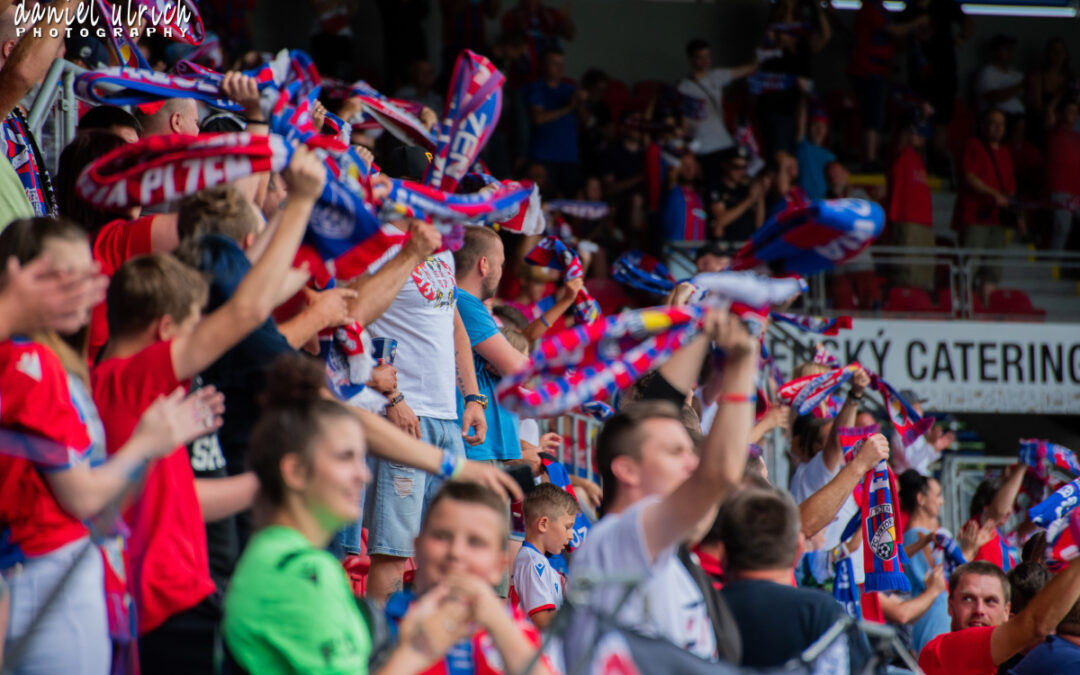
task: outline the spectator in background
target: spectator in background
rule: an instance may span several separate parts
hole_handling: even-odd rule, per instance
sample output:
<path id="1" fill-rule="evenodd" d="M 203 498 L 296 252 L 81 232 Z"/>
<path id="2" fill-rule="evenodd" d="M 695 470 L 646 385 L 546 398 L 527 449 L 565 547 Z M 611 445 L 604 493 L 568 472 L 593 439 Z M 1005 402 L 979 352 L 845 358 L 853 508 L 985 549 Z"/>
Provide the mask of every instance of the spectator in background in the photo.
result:
<path id="1" fill-rule="evenodd" d="M 686 152 L 680 159 L 679 164 L 669 169 L 667 180 L 667 190 L 661 213 L 661 233 L 663 241 L 701 242 L 706 238 L 706 213 L 700 196 L 695 188 L 695 183 L 700 177 L 701 169 L 694 155 Z"/>
<path id="2" fill-rule="evenodd" d="M 708 187 L 709 237 L 729 242 L 743 242 L 749 240 L 765 220 L 765 197 L 771 179 L 766 175 L 748 181 L 747 174 L 750 153 L 743 147 L 737 146 L 725 151 L 722 163 L 722 170 L 718 183 Z"/>
<path id="3" fill-rule="evenodd" d="M 444 108 L 444 99 L 435 89 L 435 83 L 434 72 L 430 62 L 426 59 L 417 59 L 409 65 L 406 83 L 393 94 L 395 98 L 413 101 L 433 110 L 437 115 L 442 116 Z M 450 66 L 452 68 L 454 63 L 452 59 Z"/>
<path id="4" fill-rule="evenodd" d="M 501 27 L 503 34 L 519 33 L 527 37 L 527 83 L 542 76 L 542 56 L 551 50 L 560 48 L 560 39 L 572 41 L 575 35 L 575 26 L 568 13 L 564 10 L 554 9 L 543 4 L 542 0 L 519 0 L 517 5 L 507 10 L 502 17 Z"/>
<path id="5" fill-rule="evenodd" d="M 718 182 L 721 171 L 722 151 L 734 146 L 734 142 L 725 122 L 723 104 L 723 90 L 726 85 L 750 75 L 757 69 L 757 63 L 753 62 L 732 68 L 712 68 L 710 47 L 704 40 L 694 39 L 687 44 L 686 53 L 691 69 L 691 73 L 678 84 L 678 92 L 682 95 L 686 135 L 693 138 L 689 148 L 698 158 L 707 183 Z"/>
<path id="6" fill-rule="evenodd" d="M 766 33 L 767 43 L 780 53 L 762 62 L 759 68 L 764 72 L 781 73 L 801 78 L 804 83 L 813 76 L 813 56 L 824 48 L 831 39 L 832 29 L 823 3 L 809 3 L 796 0 L 781 0 L 773 6 Z M 796 120 L 799 107 L 805 99 L 801 86 L 777 91 L 766 91 L 758 96 L 756 107 L 764 156 L 771 156 L 778 150 L 795 151 Z"/>
<path id="7" fill-rule="evenodd" d="M 1028 112 L 1029 134 L 1036 143 L 1043 144 L 1057 125 L 1055 117 L 1059 105 L 1065 100 L 1076 95 L 1078 84 L 1076 75 L 1072 68 L 1066 43 L 1058 36 L 1047 41 L 1040 69 L 1028 73 L 1026 107 Z"/>
<path id="8" fill-rule="evenodd" d="M 934 244 L 932 198 L 923 157 L 929 125 L 922 121 L 917 113 L 911 115 L 900 131 L 897 143 L 897 152 L 888 174 L 888 193 L 887 214 L 894 246 L 932 248 Z M 931 292 L 934 288 L 934 266 L 930 264 L 917 264 L 900 261 L 889 269 L 893 284 L 900 286 L 912 286 Z"/>
<path id="9" fill-rule="evenodd" d="M 94 129 L 108 131 L 119 136 L 129 143 L 134 143 L 138 141 L 141 134 L 141 125 L 133 115 L 123 108 L 111 105 L 99 105 L 86 112 L 78 121 L 78 132 Z"/>
<path id="10" fill-rule="evenodd" d="M 1080 216 L 1080 133 L 1075 129 L 1080 118 L 1080 103 L 1075 99 L 1065 98 L 1058 104 L 1056 116 L 1057 125 L 1048 137 L 1046 181 L 1054 207 L 1050 249 L 1060 251 L 1066 249 L 1074 221 Z"/>
<path id="11" fill-rule="evenodd" d="M 1074 560 L 1051 580 L 1023 611 L 1013 618 L 1009 619 L 1010 591 L 1008 581 L 999 568 L 984 562 L 971 562 L 954 570 L 949 582 L 949 611 L 951 618 L 952 632 L 936 637 L 920 653 L 919 666 L 928 675 L 988 675 L 1015 655 L 1038 644 L 1052 633 L 1080 597 L 1080 562 Z"/>
<path id="12" fill-rule="evenodd" d="M 956 49 L 974 34 L 974 20 L 963 12 L 962 5 L 954 0 L 914 0 L 907 3 L 899 18 L 900 24 L 909 23 L 924 15 L 929 16 L 929 22 L 914 30 L 908 49 L 908 74 L 910 87 L 933 107 L 932 168 L 944 176 L 951 173 L 946 131 L 952 120 L 959 87 Z M 954 33 L 953 25 L 960 25 L 959 33 Z"/>
<path id="13" fill-rule="evenodd" d="M 991 526 L 995 528 L 990 539 L 980 548 L 973 559 L 979 561 L 988 561 L 1007 573 L 1015 565 L 1016 551 L 1007 545 L 1000 530 L 1011 517 L 1026 469 L 1023 465 L 1013 465 L 1005 469 L 1002 477 L 984 480 L 977 488 L 970 502 L 970 521 L 979 526 Z"/>
<path id="14" fill-rule="evenodd" d="M 878 171 L 881 167 L 878 157 L 879 135 L 884 129 L 889 89 L 889 81 L 892 76 L 895 47 L 895 41 L 901 40 L 915 30 L 929 24 L 929 16 L 923 15 L 904 22 L 894 22 L 890 12 L 886 10 L 882 0 L 865 0 L 855 16 L 854 39 L 848 67 L 848 72 L 857 93 L 865 138 L 864 151 L 868 169 Z"/>
<path id="15" fill-rule="evenodd" d="M 954 224 L 961 230 L 963 247 L 981 249 L 1003 249 L 1006 245 L 1006 223 L 1014 223 L 1023 232 L 1023 221 L 1017 219 L 1011 208 L 1016 192 L 1016 186 L 1011 155 L 1003 144 L 1007 123 L 1006 114 L 999 109 L 990 109 L 983 114 L 980 134 L 967 142 L 961 161 L 961 184 L 956 205 Z M 1002 270 L 1000 266 L 983 264 L 976 272 L 976 282 L 985 304 L 1001 278 Z"/>
<path id="16" fill-rule="evenodd" d="M 349 81 L 355 78 L 356 60 L 353 45 L 354 35 L 351 25 L 356 14 L 358 5 L 350 0 L 308 0 L 310 10 L 315 19 L 315 27 L 311 36 L 311 56 L 320 74 Z"/>
<path id="17" fill-rule="evenodd" d="M 975 79 L 975 90 L 978 109 L 983 112 L 992 109 L 1000 110 L 1010 117 L 1023 115 L 1025 111 L 1022 95 L 1024 90 L 1024 74 L 1012 66 L 1012 61 L 1016 39 L 1002 34 L 997 34 L 992 38 L 989 48 L 989 62 L 980 69 Z"/>
<path id="18" fill-rule="evenodd" d="M 827 191 L 825 167 L 837 158 L 826 146 L 829 129 L 829 120 L 823 109 L 815 106 L 812 110 L 808 111 L 809 104 L 804 102 L 800 107 L 796 136 L 796 156 L 799 167 L 799 183 L 807 194 L 808 199 L 822 199 Z"/>
<path id="19" fill-rule="evenodd" d="M 139 138 L 145 138 L 150 136 L 176 134 L 196 137 L 199 133 L 199 115 L 198 104 L 194 98 L 174 98 L 162 101 L 143 104 L 135 107 L 134 115 L 142 130 Z"/>
<path id="20" fill-rule="evenodd" d="M 956 438 L 953 432 L 942 432 L 941 427 L 935 425 L 922 436 L 907 445 L 895 430 L 890 437 L 895 466 L 901 471 L 908 468 L 913 469 L 925 476 L 931 476 L 930 467 L 940 457 L 941 453 L 955 442 Z M 900 392 L 901 397 L 910 404 L 921 417 L 924 413 L 924 404 L 927 400 L 912 390 L 906 389 Z"/>
<path id="21" fill-rule="evenodd" d="M 384 85 L 387 91 L 394 91 L 402 82 L 406 81 L 408 68 L 414 61 L 427 59 L 429 55 L 426 33 L 423 23 L 430 11 L 429 0 L 376 0 L 382 20 L 382 32 L 384 52 Z"/>
<path id="22" fill-rule="evenodd" d="M 530 86 L 528 100 L 531 119 L 533 124 L 530 141 L 529 160 L 544 165 L 549 182 L 558 194 L 568 197 L 575 192 L 580 181 L 580 163 L 578 143 L 578 117 L 585 99 L 584 93 L 570 81 L 564 78 L 564 56 L 561 50 L 553 47 L 543 55 L 542 77 Z"/>
<path id="23" fill-rule="evenodd" d="M 608 150 L 612 143 L 614 126 L 611 112 L 606 101 L 609 77 L 605 72 L 595 68 L 591 68 L 582 75 L 581 86 L 583 99 L 580 113 L 581 125 L 581 146 L 582 162 L 585 172 L 590 175 L 600 175 L 604 168 L 604 162 Z"/>
<path id="24" fill-rule="evenodd" d="M 725 271 L 729 268 L 732 256 L 737 252 L 735 248 L 723 242 L 715 240 L 710 240 L 696 250 L 695 263 L 697 272 L 704 273 Z"/>
<path id="25" fill-rule="evenodd" d="M 742 635 L 742 666 L 754 668 L 778 667 L 797 657 L 845 616 L 843 608 L 830 595 L 819 590 L 793 587 L 793 570 L 804 549 L 798 508 L 790 495 L 771 489 L 747 488 L 737 493 L 723 504 L 718 517 L 718 527 L 721 544 L 720 563 L 725 575 L 725 584 L 720 593 L 729 606 Z M 869 657 L 869 646 L 859 631 L 849 630 L 845 637 L 832 645 L 826 654 L 839 654 L 850 658 L 850 673 L 860 673 Z"/>
<path id="26" fill-rule="evenodd" d="M 489 54 L 489 48 L 486 32 L 486 20 L 497 18 L 500 7 L 500 0 L 440 0 L 442 26 L 442 73 L 439 79 L 439 90 L 445 90 L 448 86 L 455 60 L 462 50 L 468 49 L 480 54 Z M 440 112 L 440 108 L 432 108 Z"/>

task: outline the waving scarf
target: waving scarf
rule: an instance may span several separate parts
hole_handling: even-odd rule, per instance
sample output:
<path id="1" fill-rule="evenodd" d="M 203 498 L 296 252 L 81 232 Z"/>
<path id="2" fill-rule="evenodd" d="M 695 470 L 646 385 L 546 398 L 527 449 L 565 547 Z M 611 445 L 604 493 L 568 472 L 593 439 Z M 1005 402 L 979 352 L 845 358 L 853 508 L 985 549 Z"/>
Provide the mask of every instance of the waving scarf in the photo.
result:
<path id="1" fill-rule="evenodd" d="M 147 68 L 112 67 L 83 73 L 75 77 L 74 90 L 76 96 L 91 103 L 123 106 L 144 104 L 174 98 L 192 98 L 216 108 L 233 112 L 241 112 L 243 107 L 223 95 L 218 84 L 205 79 L 166 74 Z"/>
<path id="2" fill-rule="evenodd" d="M 946 529 L 940 528 L 933 536 L 933 546 L 938 550 L 942 551 L 943 555 L 946 579 L 950 576 L 953 570 L 960 565 L 966 564 L 967 561 L 960 547 L 951 535 Z"/>
<path id="3" fill-rule="evenodd" d="M 417 117 L 399 107 L 388 99 L 363 95 L 359 95 L 365 114 L 369 116 L 399 140 L 410 145 L 417 145 L 429 152 L 435 152 L 437 145 L 436 140 Z"/>
<path id="4" fill-rule="evenodd" d="M 636 289 L 660 295 L 665 295 L 671 292 L 676 286 L 676 282 L 664 264 L 658 259 L 641 251 L 633 250 L 622 254 L 615 262 L 612 267 L 612 278 L 618 282 Z"/>
<path id="5" fill-rule="evenodd" d="M 796 410 L 798 415 L 806 415 L 828 398 L 830 394 L 847 382 L 861 366 L 856 362 L 841 368 L 837 368 L 825 373 L 817 375 L 809 375 L 792 380 L 782 385 L 778 392 L 779 399 Z"/>
<path id="6" fill-rule="evenodd" d="M 910 584 L 902 569 L 899 550 L 903 537 L 898 520 L 899 509 L 896 500 L 897 490 L 894 476 L 886 461 L 882 459 L 871 473 L 869 480 L 864 479 L 861 513 L 863 524 L 863 536 L 865 575 L 864 590 L 868 592 L 875 591 L 893 591 L 910 592 Z"/>
<path id="7" fill-rule="evenodd" d="M 770 317 L 775 321 L 794 326 L 806 332 L 829 336 L 837 335 L 841 329 L 852 329 L 852 320 L 850 316 L 827 317 L 799 315 L 779 312 L 771 312 Z"/>
<path id="8" fill-rule="evenodd" d="M 497 125 L 502 110 L 502 86 L 505 78 L 488 59 L 468 50 L 463 50 L 456 59 L 449 87 L 442 122 L 438 127 L 437 147 L 424 180 L 424 184 L 449 192 L 454 192 L 461 181 L 470 170 Z"/>
<path id="9" fill-rule="evenodd" d="M 1028 514 L 1031 521 L 1035 524 L 1045 526 L 1066 516 L 1074 510 L 1080 502 L 1080 478 L 1077 478 L 1061 487 L 1040 503 L 1030 508 Z"/>
<path id="10" fill-rule="evenodd" d="M 1045 485 L 1049 484 L 1051 468 L 1056 468 L 1073 477 L 1080 476 L 1080 465 L 1073 451 L 1063 446 L 1040 439 L 1022 439 L 1019 454 L 1020 461 L 1033 469 L 1033 473 L 1038 480 Z"/>
<path id="11" fill-rule="evenodd" d="M 95 0 L 112 45 L 122 67 L 138 68 L 152 71 L 152 68 L 138 47 L 130 36 L 130 31 L 123 7 L 114 7 L 106 0 Z"/>
<path id="12" fill-rule="evenodd" d="M 628 311 L 559 333 L 542 340 L 534 351 L 526 368 L 514 375 L 503 378 L 495 392 L 500 404 L 525 416 L 539 417 L 559 415 L 589 401 L 609 397 L 626 388 L 647 372 L 657 367 L 702 330 L 706 309 L 691 306 L 682 308 L 668 307 Z M 537 389 L 527 391 L 522 385 L 537 377 Z"/>
<path id="13" fill-rule="evenodd" d="M 816 364 L 823 365 L 834 368 L 840 366 L 838 359 L 828 351 L 828 350 L 822 343 L 815 346 L 815 352 L 811 362 Z"/>
<path id="14" fill-rule="evenodd" d="M 560 213 L 585 220 L 596 220 L 606 217 L 610 211 L 610 206 L 605 202 L 597 202 L 574 200 L 553 200 L 546 203 L 547 208 L 551 211 Z"/>
<path id="15" fill-rule="evenodd" d="M 1045 564 L 1051 572 L 1056 573 L 1060 571 L 1072 560 L 1080 556 L 1080 511 L 1074 510 L 1066 517 L 1052 523 L 1047 532 L 1048 542 L 1045 559 Z"/>
<path id="16" fill-rule="evenodd" d="M 904 447 L 909 447 L 915 440 L 924 435 L 933 425 L 936 418 L 930 417 L 923 418 L 901 397 L 894 387 L 875 374 L 871 372 L 871 386 L 881 393 L 884 405 L 891 421 L 902 440 Z"/>
<path id="17" fill-rule="evenodd" d="M 493 224 L 505 218 L 529 198 L 532 191 L 530 187 L 502 188 L 492 193 L 453 194 L 406 180 L 390 179 L 391 187 L 385 200 L 405 209 L 411 217 L 430 218 L 474 224 Z"/>
<path id="18" fill-rule="evenodd" d="M 777 273 L 793 273 L 808 276 L 830 269 L 852 258 L 866 248 L 880 233 L 884 224 L 884 212 L 878 204 L 864 200 L 841 199 L 837 200 L 815 200 L 806 205 L 794 204 L 771 216 L 732 260 L 732 270 L 752 269 L 766 264 Z"/>
<path id="19" fill-rule="evenodd" d="M 539 242 L 526 256 L 525 261 L 533 265 L 562 271 L 564 283 L 583 277 L 582 264 L 577 254 L 556 237 L 547 237 Z M 599 316 L 599 306 L 583 285 L 576 297 L 574 307 L 575 318 L 580 322 L 589 323 L 596 321 Z"/>
<path id="20" fill-rule="evenodd" d="M 582 411 L 597 420 L 601 422 L 605 421 L 614 415 L 614 411 L 610 405 L 600 401 L 590 401 L 581 405 Z"/>

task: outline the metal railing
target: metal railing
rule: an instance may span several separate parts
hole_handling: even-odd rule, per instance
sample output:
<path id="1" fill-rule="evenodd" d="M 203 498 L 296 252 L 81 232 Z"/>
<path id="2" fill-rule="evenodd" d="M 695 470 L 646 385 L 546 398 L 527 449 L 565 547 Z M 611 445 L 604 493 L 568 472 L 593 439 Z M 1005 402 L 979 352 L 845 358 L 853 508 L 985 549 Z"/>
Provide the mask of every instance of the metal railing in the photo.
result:
<path id="1" fill-rule="evenodd" d="M 1016 463 L 1016 457 L 981 456 L 951 453 L 947 453 L 942 457 L 941 487 L 945 502 L 942 513 L 941 524 L 953 533 L 957 533 L 967 520 L 968 507 L 977 487 L 986 477 L 987 470 L 998 467 L 1003 468 Z"/>
<path id="2" fill-rule="evenodd" d="M 27 122 L 34 137 L 42 139 L 46 119 L 51 112 L 54 116 L 54 132 L 52 136 L 52 153 L 48 153 L 45 147 L 40 148 L 46 156 L 58 160 L 61 152 L 74 138 L 78 119 L 78 105 L 74 92 L 74 80 L 76 75 L 86 71 L 68 60 L 62 58 L 54 60 L 30 108 Z M 54 173 L 58 167 L 50 165 L 49 170 Z"/>
<path id="3" fill-rule="evenodd" d="M 564 438 L 558 454 L 558 460 L 568 467 L 573 475 L 592 479 L 596 478 L 593 465 L 594 461 L 596 437 L 603 423 L 591 417 L 575 413 L 571 413 L 555 418 L 538 420 L 541 433 L 555 432 Z"/>

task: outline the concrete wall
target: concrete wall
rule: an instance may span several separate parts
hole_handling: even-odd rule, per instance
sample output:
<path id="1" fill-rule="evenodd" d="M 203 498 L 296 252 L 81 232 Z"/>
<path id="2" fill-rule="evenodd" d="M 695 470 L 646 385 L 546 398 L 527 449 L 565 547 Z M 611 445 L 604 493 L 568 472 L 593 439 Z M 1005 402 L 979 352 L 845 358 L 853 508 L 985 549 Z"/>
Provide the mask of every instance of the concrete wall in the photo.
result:
<path id="1" fill-rule="evenodd" d="M 629 82 L 645 79 L 677 80 L 687 70 L 682 48 L 688 39 L 698 36 L 711 42 L 716 64 L 735 64 L 751 58 L 766 22 L 770 2 L 763 0 L 572 0 L 571 12 L 578 29 L 578 39 L 566 45 L 568 73 L 575 77 L 593 65 Z M 1037 66 L 1045 40 L 1053 35 L 1067 39 L 1075 66 L 1080 67 L 1080 20 L 1003 17 L 976 17 L 976 37 L 960 49 L 960 69 L 962 82 L 981 61 L 987 40 L 1000 31 L 1019 38 L 1016 63 L 1026 70 Z M 310 23 L 305 4 L 292 0 L 261 0 L 256 22 L 261 44 L 268 48 L 307 45 Z M 815 67 L 817 83 L 824 91 L 846 85 L 845 67 L 850 43 L 850 29 L 854 12 L 837 12 L 832 43 L 818 56 Z M 375 0 L 359 0 L 360 12 L 354 23 L 356 49 L 365 67 L 377 72 L 382 68 L 382 26 Z M 438 55 L 441 27 L 437 0 L 429 0 L 433 10 L 425 25 L 432 54 Z M 493 39 L 498 30 L 498 21 L 489 22 L 489 34 Z M 504 11 L 517 0 L 502 0 Z"/>

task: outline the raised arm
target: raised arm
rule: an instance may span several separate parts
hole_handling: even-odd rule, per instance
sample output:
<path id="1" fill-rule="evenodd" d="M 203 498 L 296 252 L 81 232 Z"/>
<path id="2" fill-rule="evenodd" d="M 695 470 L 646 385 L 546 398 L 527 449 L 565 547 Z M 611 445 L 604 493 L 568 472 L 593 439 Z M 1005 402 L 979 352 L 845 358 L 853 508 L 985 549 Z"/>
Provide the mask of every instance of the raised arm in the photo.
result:
<path id="1" fill-rule="evenodd" d="M 554 304 L 545 311 L 525 328 L 523 334 L 530 343 L 544 336 L 551 325 L 573 304 L 578 292 L 583 286 L 583 280 L 575 279 L 561 286 L 557 293 Z M 513 370 L 499 371 L 505 374 Z"/>
<path id="2" fill-rule="evenodd" d="M 999 665 L 1018 653 L 1037 644 L 1056 631 L 1058 625 L 1080 598 L 1080 558 L 1071 561 L 1065 569 L 1054 576 L 1018 615 L 996 628 L 991 635 L 991 655 L 995 664 Z"/>
<path id="3" fill-rule="evenodd" d="M 824 467 L 831 472 L 843 461 L 844 455 L 843 449 L 839 439 L 839 429 L 853 426 L 858 413 L 859 403 L 864 394 L 866 386 L 870 383 L 870 378 L 864 369 L 860 368 L 853 376 L 851 390 L 833 423 L 823 451 Z"/>
<path id="4" fill-rule="evenodd" d="M 681 541 L 741 480 L 745 469 L 754 409 L 753 397 L 759 341 L 751 337 L 739 319 L 733 315 L 717 311 L 710 313 L 706 325 L 713 340 L 726 354 L 722 377 L 719 409 L 709 433 L 702 444 L 699 463 L 692 474 L 670 495 L 644 509 L 641 516 L 645 541 L 651 558 L 655 560 L 661 551 Z"/>
<path id="5" fill-rule="evenodd" d="M 266 251 L 243 279 L 232 297 L 217 310 L 200 321 L 192 333 L 175 339 L 171 347 L 172 358 L 177 378 L 182 381 L 191 378 L 212 364 L 267 319 L 278 301 L 279 291 L 299 247 L 313 206 L 325 183 L 326 168 L 312 152 L 301 145 L 296 150 L 286 173 L 290 184 L 290 198 L 283 210 L 282 221 Z"/>
<path id="6" fill-rule="evenodd" d="M 55 59 L 62 57 L 66 27 L 62 12 L 51 21 L 48 15 L 33 27 L 27 27 L 27 32 L 18 41 L 0 71 L 0 119 L 6 118 L 26 94 L 39 82 L 43 79 Z M 76 12 L 85 0 L 77 0 L 66 7 L 70 16 L 75 16 Z M 32 32 L 35 28 L 42 30 L 41 37 L 34 36 Z M 50 30 L 56 31 L 56 36 L 51 36 Z"/>
<path id="7" fill-rule="evenodd" d="M 1027 468 L 1018 464 L 1007 469 L 1006 478 L 1003 484 L 995 494 L 985 513 L 987 520 L 993 520 L 997 526 L 1003 525 L 1010 517 Z M 975 517 L 979 514 L 971 514 Z"/>
<path id="8" fill-rule="evenodd" d="M 419 220 L 414 220 L 409 223 L 408 230 L 411 236 L 400 252 L 373 274 L 369 276 L 363 276 L 348 282 L 347 286 L 357 292 L 357 298 L 351 303 L 350 314 L 365 326 L 379 318 L 391 305 L 404 284 L 408 281 L 413 270 L 441 246 L 441 235 L 434 226 Z"/>
<path id="9" fill-rule="evenodd" d="M 738 66 L 731 68 L 731 79 L 734 81 L 748 76 L 756 72 L 759 66 L 758 62 L 755 59 L 754 61 Z"/>
<path id="10" fill-rule="evenodd" d="M 876 434 L 865 440 L 859 451 L 850 463 L 846 464 L 836 476 L 820 490 L 814 493 L 799 505 L 802 532 L 807 538 L 815 535 L 833 520 L 846 499 L 850 496 L 860 480 L 882 460 L 887 460 L 889 455 L 889 444 L 882 434 Z"/>
<path id="11" fill-rule="evenodd" d="M 902 600 L 895 596 L 884 593 L 879 594 L 880 605 L 885 619 L 891 623 L 902 625 L 912 623 L 921 618 L 947 586 L 945 580 L 942 566 L 936 566 L 927 572 L 924 591 L 918 595 L 908 599 Z"/>

